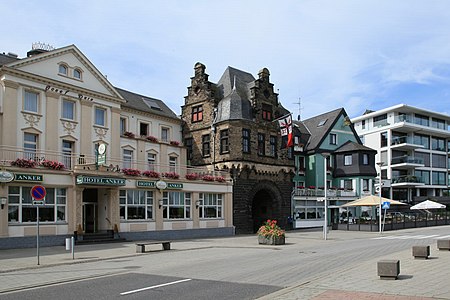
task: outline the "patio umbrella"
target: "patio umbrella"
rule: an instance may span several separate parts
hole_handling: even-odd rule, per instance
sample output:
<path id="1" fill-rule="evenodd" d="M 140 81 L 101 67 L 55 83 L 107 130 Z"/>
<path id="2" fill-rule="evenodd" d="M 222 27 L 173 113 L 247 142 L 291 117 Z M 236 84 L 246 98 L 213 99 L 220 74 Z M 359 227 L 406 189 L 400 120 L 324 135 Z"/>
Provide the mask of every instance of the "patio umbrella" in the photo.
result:
<path id="1" fill-rule="evenodd" d="M 342 207 L 346 207 L 365 206 L 376 206 L 380 205 L 380 197 L 374 195 L 370 195 L 347 203 L 343 205 L 340 206 Z M 405 205 L 407 204 L 398 201 L 385 198 L 381 197 L 381 203 L 385 202 L 389 202 L 392 205 Z"/>
<path id="2" fill-rule="evenodd" d="M 426 200 L 424 201 L 419 203 L 409 208 L 412 210 L 421 210 L 434 209 L 445 208 L 446 206 L 446 205 L 436 202 L 430 200 Z"/>

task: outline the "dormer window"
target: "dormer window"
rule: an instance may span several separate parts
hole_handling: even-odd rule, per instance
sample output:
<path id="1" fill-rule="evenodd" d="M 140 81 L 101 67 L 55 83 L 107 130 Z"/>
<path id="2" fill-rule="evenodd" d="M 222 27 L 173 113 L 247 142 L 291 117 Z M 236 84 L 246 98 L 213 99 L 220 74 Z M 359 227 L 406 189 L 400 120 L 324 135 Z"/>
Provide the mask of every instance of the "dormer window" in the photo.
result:
<path id="1" fill-rule="evenodd" d="M 272 119 L 272 107 L 271 105 L 263 104 L 262 107 L 262 119 L 264 120 L 271 121 Z"/>
<path id="2" fill-rule="evenodd" d="M 73 70 L 73 77 L 77 79 L 81 80 L 81 72 L 82 74 L 81 70 L 76 68 L 76 69 Z"/>
<path id="3" fill-rule="evenodd" d="M 68 69 L 66 65 L 61 64 L 60 66 L 59 64 L 59 74 L 61 74 L 67 76 L 68 74 Z"/>

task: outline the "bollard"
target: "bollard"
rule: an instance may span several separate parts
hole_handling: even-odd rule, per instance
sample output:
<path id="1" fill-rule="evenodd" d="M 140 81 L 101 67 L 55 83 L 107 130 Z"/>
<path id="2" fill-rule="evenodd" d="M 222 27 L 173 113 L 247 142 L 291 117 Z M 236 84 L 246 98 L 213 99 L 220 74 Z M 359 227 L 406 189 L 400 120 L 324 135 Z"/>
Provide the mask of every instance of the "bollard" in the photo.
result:
<path id="1" fill-rule="evenodd" d="M 65 241 L 65 246 L 67 251 L 70 251 L 71 249 L 71 247 L 72 243 L 71 238 L 66 238 Z"/>

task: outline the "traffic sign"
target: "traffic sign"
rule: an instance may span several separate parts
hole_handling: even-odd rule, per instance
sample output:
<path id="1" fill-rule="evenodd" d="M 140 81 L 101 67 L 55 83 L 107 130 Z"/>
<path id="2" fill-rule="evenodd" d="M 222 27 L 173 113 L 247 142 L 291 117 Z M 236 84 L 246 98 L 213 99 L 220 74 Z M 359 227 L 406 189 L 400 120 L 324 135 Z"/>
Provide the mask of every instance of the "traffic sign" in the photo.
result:
<path id="1" fill-rule="evenodd" d="M 40 200 L 44 199 L 46 195 L 46 191 L 45 187 L 40 185 L 35 185 L 37 186 L 33 186 L 31 190 L 31 196 L 36 200 Z"/>
<path id="2" fill-rule="evenodd" d="M 390 207 L 390 202 L 386 201 L 387 202 L 383 202 L 382 205 L 382 209 L 389 209 Z"/>

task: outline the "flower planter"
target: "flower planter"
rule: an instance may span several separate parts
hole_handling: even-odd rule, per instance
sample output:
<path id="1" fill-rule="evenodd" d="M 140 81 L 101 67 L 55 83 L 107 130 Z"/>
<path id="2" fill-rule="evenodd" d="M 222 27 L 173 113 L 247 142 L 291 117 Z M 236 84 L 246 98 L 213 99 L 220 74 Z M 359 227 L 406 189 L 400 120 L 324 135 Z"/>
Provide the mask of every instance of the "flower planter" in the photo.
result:
<path id="1" fill-rule="evenodd" d="M 258 235 L 258 242 L 259 244 L 274 245 L 284 245 L 285 243 L 285 236 L 269 236 L 265 237 L 265 236 Z"/>

